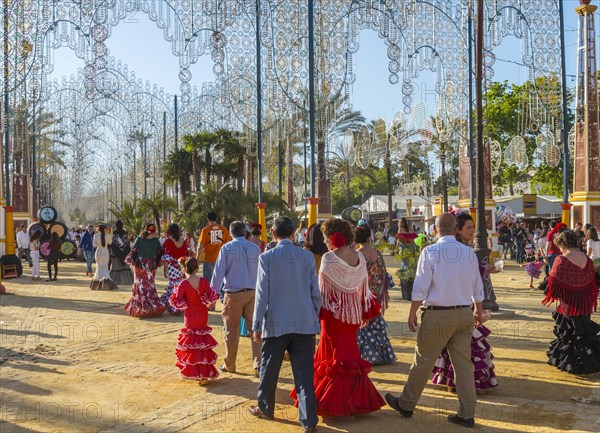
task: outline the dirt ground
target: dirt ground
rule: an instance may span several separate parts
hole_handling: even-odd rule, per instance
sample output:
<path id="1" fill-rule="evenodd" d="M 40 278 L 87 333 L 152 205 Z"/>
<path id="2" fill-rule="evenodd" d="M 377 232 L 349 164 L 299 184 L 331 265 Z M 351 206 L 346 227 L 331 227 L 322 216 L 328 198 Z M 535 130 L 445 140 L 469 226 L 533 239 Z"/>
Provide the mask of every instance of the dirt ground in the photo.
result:
<path id="1" fill-rule="evenodd" d="M 258 420 L 247 414 L 246 407 L 255 403 L 257 380 L 252 374 L 249 339 L 241 338 L 237 374 L 224 374 L 206 387 L 199 387 L 196 382 L 180 380 L 175 364 L 174 349 L 183 318 L 166 314 L 159 318 L 139 319 L 130 317 L 122 310 L 130 295 L 129 286 L 113 292 L 94 292 L 89 290 L 84 263 L 60 262 L 59 282 L 32 282 L 29 276 L 5 281 L 9 294 L 0 296 L 0 429 L 2 433 L 21 432 L 301 432 L 296 411 L 289 396 L 293 383 L 290 364 L 284 363 L 280 377 L 275 421 Z M 521 268 L 508 263 L 504 272 L 493 276 L 496 294 L 501 308 L 514 313 L 494 317 L 486 325 L 493 331 L 488 340 L 492 344 L 499 387 L 479 397 L 476 430 L 490 432 L 516 432 L 567 431 L 596 432 L 600 430 L 600 374 L 580 377 L 564 373 L 547 364 L 545 351 L 553 337 L 551 311 L 540 304 L 541 292 L 529 288 L 529 278 Z M 446 416 L 456 411 L 457 398 L 444 388 L 427 385 L 413 418 L 407 421 L 387 406 L 377 413 L 344 419 L 320 419 L 318 432 L 446 432 L 464 430 L 447 422 Z M 410 303 L 401 300 L 399 288 L 393 288 L 386 318 L 398 361 L 391 365 L 374 367 L 370 376 L 380 393 L 401 392 L 412 360 L 415 336 L 405 324 Z M 220 306 L 209 315 L 215 338 L 222 342 Z M 597 402 L 589 404 L 574 401 L 572 397 L 582 397 Z M 222 357 L 225 345 L 219 344 L 216 352 Z M 165 280 L 160 277 L 158 287 L 166 287 Z M 387 266 L 394 268 L 394 262 L 390 259 Z"/>

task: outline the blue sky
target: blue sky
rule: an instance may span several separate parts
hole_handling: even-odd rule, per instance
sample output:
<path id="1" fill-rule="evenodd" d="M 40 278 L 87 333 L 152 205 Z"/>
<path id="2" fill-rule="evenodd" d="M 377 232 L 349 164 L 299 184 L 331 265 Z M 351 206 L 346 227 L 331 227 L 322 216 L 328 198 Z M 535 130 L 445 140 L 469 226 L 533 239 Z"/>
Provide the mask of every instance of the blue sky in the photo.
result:
<path id="1" fill-rule="evenodd" d="M 137 76 L 163 87 L 167 93 L 179 93 L 178 60 L 171 52 L 170 44 L 164 40 L 162 33 L 144 14 L 138 13 L 115 28 L 107 43 L 111 55 L 127 64 L 130 70 L 135 71 Z M 401 105 L 401 92 L 400 85 L 391 85 L 388 80 L 386 46 L 374 31 L 363 31 L 360 36 L 360 50 L 356 56 L 356 65 L 357 79 L 352 90 L 354 108 L 361 111 L 367 119 L 384 118 L 390 120 Z M 522 82 L 526 76 L 525 68 L 510 62 L 520 62 L 520 43 L 513 38 L 506 38 L 502 45 L 496 49 L 495 80 L 508 80 L 512 82 Z M 573 9 L 579 4 L 579 0 L 565 0 L 567 63 L 567 74 L 574 75 L 576 71 L 576 55 L 577 17 Z M 74 73 L 84 64 L 68 48 L 62 48 L 55 51 L 55 77 Z M 214 81 L 210 56 L 205 56 L 190 68 L 193 75 L 192 83 L 200 87 L 201 83 L 207 81 Z M 570 77 L 567 81 L 567 86 L 574 87 L 574 82 Z M 427 73 L 423 73 L 421 77 L 424 82 L 429 78 Z M 515 44 L 519 49 L 515 50 Z"/>

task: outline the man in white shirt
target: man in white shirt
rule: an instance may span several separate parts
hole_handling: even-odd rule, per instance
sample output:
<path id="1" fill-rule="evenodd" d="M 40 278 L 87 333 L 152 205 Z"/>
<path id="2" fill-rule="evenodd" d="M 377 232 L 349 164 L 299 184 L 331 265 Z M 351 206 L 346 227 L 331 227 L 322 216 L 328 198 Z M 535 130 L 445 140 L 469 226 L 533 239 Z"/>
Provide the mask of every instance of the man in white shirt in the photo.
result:
<path id="1" fill-rule="evenodd" d="M 20 260 L 25 253 L 27 263 L 32 267 L 32 261 L 30 255 L 30 242 L 29 237 L 26 226 L 22 225 L 16 237 L 17 245 L 19 252 L 18 256 Z"/>
<path id="2" fill-rule="evenodd" d="M 456 219 L 452 214 L 443 213 L 436 220 L 439 242 L 424 249 L 419 259 L 412 295 L 412 303 L 408 319 L 408 326 L 414 333 L 417 326 L 417 310 L 421 309 L 421 325 L 418 332 L 414 358 L 406 385 L 399 398 L 389 393 L 384 396 L 389 405 L 406 418 L 411 417 L 431 373 L 436 360 L 445 346 L 449 351 L 455 373 L 456 390 L 459 401 L 458 414 L 447 417 L 450 422 L 467 427 L 473 427 L 476 399 L 473 364 L 471 360 L 471 337 L 474 325 L 482 322 L 484 292 L 477 259 L 472 249 L 456 240 Z M 474 310 L 470 309 L 474 303 Z"/>

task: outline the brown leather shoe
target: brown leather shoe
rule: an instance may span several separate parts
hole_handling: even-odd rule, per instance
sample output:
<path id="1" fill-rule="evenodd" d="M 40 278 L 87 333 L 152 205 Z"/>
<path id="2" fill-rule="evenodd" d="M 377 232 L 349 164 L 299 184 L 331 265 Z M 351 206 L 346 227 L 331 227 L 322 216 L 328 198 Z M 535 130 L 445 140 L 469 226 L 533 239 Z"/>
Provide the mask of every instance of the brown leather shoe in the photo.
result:
<path id="1" fill-rule="evenodd" d="M 273 417 L 263 413 L 261 409 L 257 406 L 252 406 L 248 407 L 248 412 L 252 415 L 260 419 L 268 420 L 272 420 L 275 418 Z"/>

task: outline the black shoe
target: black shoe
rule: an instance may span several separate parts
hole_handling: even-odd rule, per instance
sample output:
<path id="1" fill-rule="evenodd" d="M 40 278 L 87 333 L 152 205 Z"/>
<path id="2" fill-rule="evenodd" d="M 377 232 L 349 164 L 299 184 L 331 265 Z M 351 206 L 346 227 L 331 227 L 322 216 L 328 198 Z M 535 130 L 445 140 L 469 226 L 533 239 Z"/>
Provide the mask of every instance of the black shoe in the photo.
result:
<path id="1" fill-rule="evenodd" d="M 390 407 L 391 407 L 398 412 L 405 418 L 411 418 L 413 415 L 413 411 L 410 411 L 402 409 L 399 404 L 398 399 L 398 398 L 394 396 L 390 393 L 387 393 L 384 398 Z"/>
<path id="2" fill-rule="evenodd" d="M 448 421 L 455 424 L 460 425 L 464 427 L 472 428 L 476 425 L 475 424 L 474 418 L 465 419 L 460 417 L 457 415 L 449 415 L 448 417 Z"/>

